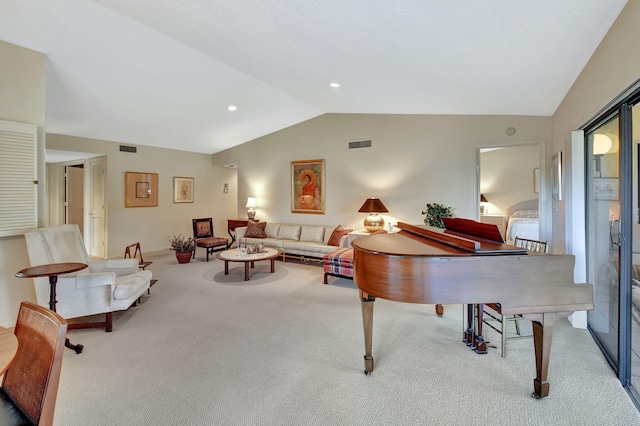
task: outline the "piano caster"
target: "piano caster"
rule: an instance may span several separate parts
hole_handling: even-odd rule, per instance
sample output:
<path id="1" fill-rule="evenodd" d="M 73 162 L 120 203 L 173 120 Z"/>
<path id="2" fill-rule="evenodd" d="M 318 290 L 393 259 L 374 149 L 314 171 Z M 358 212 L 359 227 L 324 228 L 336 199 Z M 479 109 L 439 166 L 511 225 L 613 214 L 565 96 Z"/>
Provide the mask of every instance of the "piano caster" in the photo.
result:
<path id="1" fill-rule="evenodd" d="M 532 397 L 536 399 L 541 399 L 548 396 L 549 395 L 550 385 L 547 381 L 543 382 L 537 379 L 534 379 L 534 392 L 532 393 Z"/>
<path id="2" fill-rule="evenodd" d="M 442 317 L 443 315 L 443 305 L 441 304 L 436 304 L 435 308 L 436 314 L 438 317 Z"/>
<path id="3" fill-rule="evenodd" d="M 374 362 L 373 357 L 364 355 L 364 363 L 365 367 L 364 371 L 365 375 L 369 375 L 373 370 L 374 368 Z"/>
<path id="4" fill-rule="evenodd" d="M 467 329 L 464 334 L 463 339 L 463 343 L 464 343 L 469 347 L 471 347 L 473 344 L 473 330 L 471 329 Z"/>
<path id="5" fill-rule="evenodd" d="M 481 336 L 477 336 L 475 340 L 475 344 L 473 348 L 474 351 L 479 354 L 487 354 L 487 347 L 486 343 Z"/>

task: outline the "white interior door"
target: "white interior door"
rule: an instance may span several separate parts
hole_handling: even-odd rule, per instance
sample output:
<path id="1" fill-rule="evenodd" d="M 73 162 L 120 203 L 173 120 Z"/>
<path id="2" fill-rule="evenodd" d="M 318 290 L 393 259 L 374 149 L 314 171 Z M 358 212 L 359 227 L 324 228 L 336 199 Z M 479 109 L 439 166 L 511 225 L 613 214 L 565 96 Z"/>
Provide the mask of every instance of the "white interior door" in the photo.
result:
<path id="1" fill-rule="evenodd" d="M 106 209 L 105 182 L 106 159 L 103 157 L 88 159 L 89 214 L 89 231 L 85 240 L 90 256 L 101 258 L 106 258 L 107 252 L 105 209 Z"/>

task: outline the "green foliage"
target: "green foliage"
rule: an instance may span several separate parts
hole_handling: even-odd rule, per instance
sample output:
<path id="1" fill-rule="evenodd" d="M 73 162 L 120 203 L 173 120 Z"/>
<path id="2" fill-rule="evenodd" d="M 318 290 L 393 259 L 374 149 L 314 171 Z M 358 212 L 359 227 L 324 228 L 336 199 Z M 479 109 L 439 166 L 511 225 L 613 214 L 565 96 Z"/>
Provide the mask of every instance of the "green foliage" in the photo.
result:
<path id="1" fill-rule="evenodd" d="M 426 203 L 426 210 L 421 213 L 426 215 L 424 222 L 427 225 L 439 228 L 445 228 L 444 222 L 442 220 L 443 217 L 453 217 L 453 213 L 452 208 L 436 203 Z"/>
<path id="2" fill-rule="evenodd" d="M 181 253 L 182 252 L 190 252 L 194 251 L 196 246 L 196 242 L 194 238 L 190 237 L 184 237 L 180 234 L 177 236 L 169 237 L 171 246 L 170 250 Z"/>

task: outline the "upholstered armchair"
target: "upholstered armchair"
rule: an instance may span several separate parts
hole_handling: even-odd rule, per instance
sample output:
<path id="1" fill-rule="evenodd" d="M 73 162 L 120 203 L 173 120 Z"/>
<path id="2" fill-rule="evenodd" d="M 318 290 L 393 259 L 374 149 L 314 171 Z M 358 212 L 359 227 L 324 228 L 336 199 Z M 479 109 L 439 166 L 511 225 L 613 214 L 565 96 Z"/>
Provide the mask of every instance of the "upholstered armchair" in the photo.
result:
<path id="1" fill-rule="evenodd" d="M 104 327 L 107 332 L 112 331 L 112 312 L 127 309 L 149 288 L 152 275 L 149 270 L 139 270 L 138 259 L 99 260 L 95 261 L 89 259 L 78 225 L 60 225 L 34 230 L 25 234 L 28 253 L 31 266 L 36 266 L 55 263 L 78 262 L 87 264 L 88 268 L 75 273 L 58 276 L 57 287 L 57 298 L 56 311 L 65 319 L 76 318 L 105 313 L 106 317 L 104 322 L 79 324 L 73 323 L 69 325 L 69 329 L 93 327 L 100 328 Z M 37 301 L 39 305 L 48 307 L 50 292 L 48 277 L 34 278 Z"/>

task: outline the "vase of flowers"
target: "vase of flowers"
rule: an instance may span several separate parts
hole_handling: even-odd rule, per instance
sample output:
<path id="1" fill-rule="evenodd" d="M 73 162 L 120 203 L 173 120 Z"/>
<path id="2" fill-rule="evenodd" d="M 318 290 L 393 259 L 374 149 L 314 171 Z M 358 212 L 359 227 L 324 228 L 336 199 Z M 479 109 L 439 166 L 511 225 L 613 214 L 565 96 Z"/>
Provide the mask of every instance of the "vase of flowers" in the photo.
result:
<path id="1" fill-rule="evenodd" d="M 179 264 L 189 263 L 190 261 L 196 246 L 196 242 L 194 238 L 190 237 L 183 237 L 180 233 L 178 236 L 174 236 L 170 238 L 170 250 L 174 251 Z"/>
<path id="2" fill-rule="evenodd" d="M 439 228 L 445 228 L 445 224 L 442 220 L 443 217 L 453 217 L 453 212 L 451 207 L 448 207 L 442 204 L 434 203 L 426 203 L 426 211 L 422 211 L 422 214 L 426 215 L 424 222 L 427 225 Z"/>

